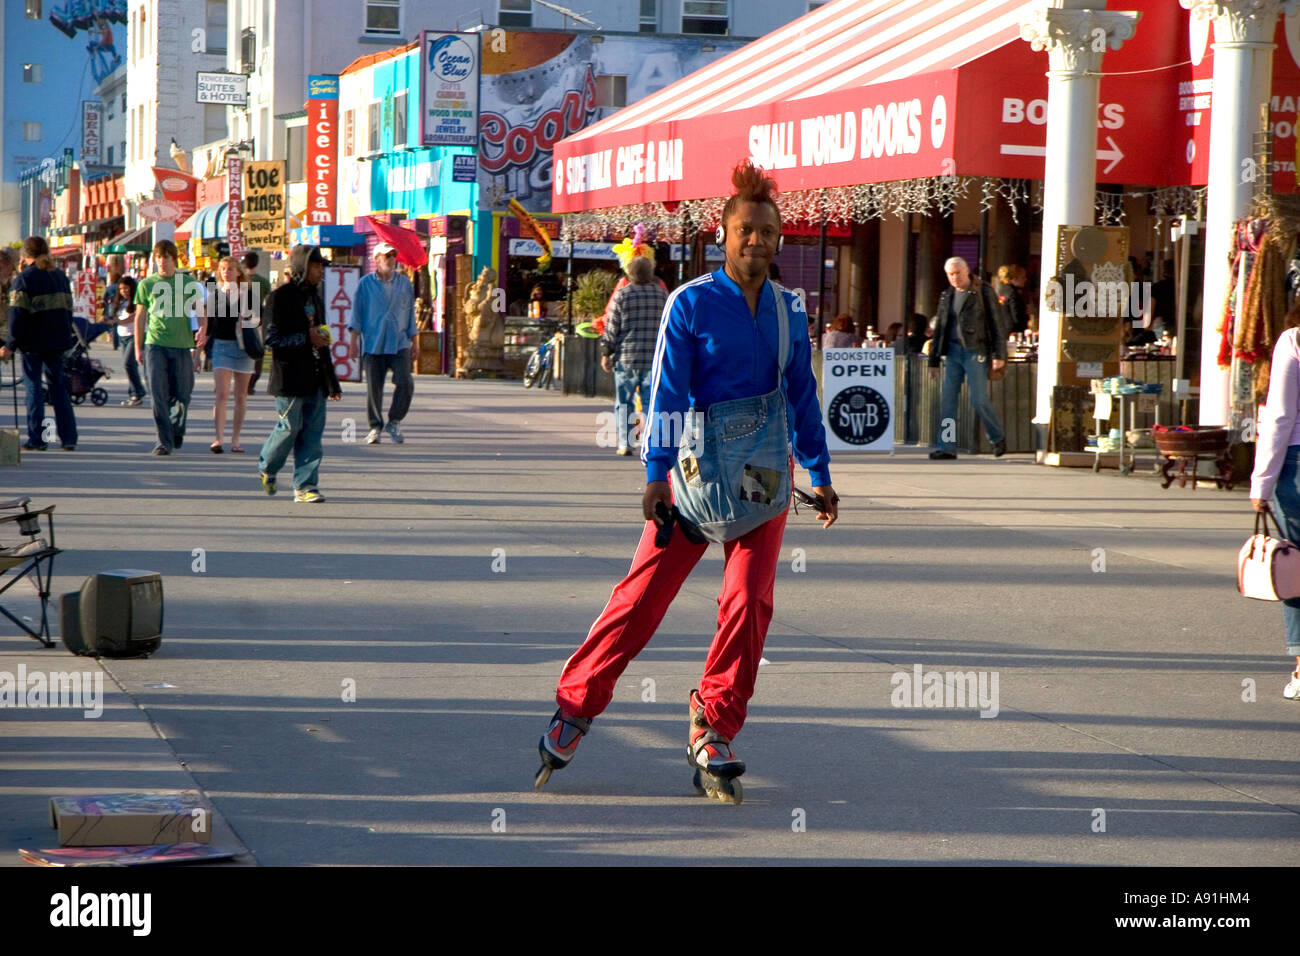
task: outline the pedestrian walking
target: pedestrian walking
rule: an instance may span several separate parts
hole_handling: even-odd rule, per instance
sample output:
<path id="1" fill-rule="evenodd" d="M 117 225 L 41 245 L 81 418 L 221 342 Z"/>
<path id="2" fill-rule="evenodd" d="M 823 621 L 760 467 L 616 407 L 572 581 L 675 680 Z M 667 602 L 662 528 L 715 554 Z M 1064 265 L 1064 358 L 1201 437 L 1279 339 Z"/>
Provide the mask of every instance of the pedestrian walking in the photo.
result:
<path id="1" fill-rule="evenodd" d="M 16 268 L 18 260 L 13 251 L 6 247 L 0 247 L 0 345 L 7 341 L 8 317 L 8 302 L 10 285 L 16 273 Z"/>
<path id="2" fill-rule="evenodd" d="M 227 402 L 233 390 L 234 408 L 231 430 L 231 453 L 243 453 L 244 449 L 239 441 L 246 412 L 248 383 L 255 371 L 255 360 L 244 351 L 242 328 L 254 320 L 252 303 L 254 292 L 239 261 L 229 256 L 220 259 L 217 266 L 217 281 L 207 287 L 204 338 L 211 344 L 214 385 L 213 419 L 215 438 L 209 449 L 214 453 L 223 453 Z"/>
<path id="3" fill-rule="evenodd" d="M 294 460 L 293 478 L 296 503 L 324 503 L 318 487 L 319 466 L 323 457 L 322 439 L 326 417 L 326 401 L 341 399 L 341 391 L 329 350 L 330 340 L 320 288 L 324 273 L 324 259 L 317 247 L 298 245 L 290 253 L 289 280 L 271 292 L 264 305 L 265 344 L 273 353 L 268 393 L 276 397 L 278 422 L 262 446 L 258 466 L 263 489 L 271 496 L 277 493 L 277 475 L 292 452 Z"/>
<path id="4" fill-rule="evenodd" d="M 243 257 L 242 264 L 252 288 L 254 316 L 260 320 L 265 299 L 271 290 L 271 282 L 257 271 L 260 261 L 260 255 L 254 251 L 247 251 Z M 264 366 L 266 354 L 264 350 L 255 361 L 255 369 L 248 382 L 247 395 L 255 394 L 256 385 L 262 374 Z"/>
<path id="5" fill-rule="evenodd" d="M 775 183 L 747 159 L 732 172 L 735 191 L 723 208 L 717 241 L 725 248 L 725 266 L 679 287 L 669 298 L 656 343 L 649 416 L 642 454 L 648 480 L 641 504 L 645 523 L 632 565 L 580 647 L 566 663 L 556 691 L 558 709 L 539 745 L 543 763 L 534 786 L 542 786 L 552 770 L 567 766 L 591 721 L 609 705 L 617 678 L 652 637 L 673 599 L 707 549 L 708 540 L 672 527 L 674 502 L 717 491 L 732 505 L 753 500 L 752 480 L 765 477 L 780 489 L 763 500 L 756 521 L 772 510 L 773 516 L 735 537 L 723 533 L 725 564 L 717 627 L 698 688 L 689 693 L 688 757 L 699 791 L 738 804 L 743 796 L 737 779 L 745 768 L 730 746 L 746 717 L 773 608 L 774 579 L 789 502 L 790 436 L 794 436 L 793 456 L 808 470 L 823 506 L 818 515 L 828 528 L 838 516 L 801 301 L 792 293 L 768 280 L 769 263 L 780 248 L 781 218 L 775 199 Z M 708 475 L 740 473 L 741 462 L 722 460 L 718 428 L 734 439 L 760 431 L 773 446 L 760 458 L 780 468 L 756 468 L 744 462 L 744 488 L 726 488 Z M 691 438 L 678 459 L 683 430 L 676 427 L 694 407 L 704 433 Z M 662 548 L 657 540 L 667 527 L 668 537 Z"/>
<path id="6" fill-rule="evenodd" d="M 68 277 L 53 262 L 45 239 L 32 235 L 23 242 L 20 260 L 21 271 L 10 283 L 8 299 L 8 326 L 0 359 L 6 359 L 21 351 L 21 369 L 25 388 L 28 438 L 22 447 L 28 450 L 44 450 L 48 447 L 44 432 L 45 402 L 53 406 L 58 437 L 64 450 L 74 451 L 79 437 L 63 364 L 63 357 L 74 341 L 72 321 L 73 297 Z"/>
<path id="7" fill-rule="evenodd" d="M 151 453 L 161 456 L 169 455 L 182 447 L 186 430 L 189 405 L 192 397 L 195 369 L 192 351 L 204 346 L 203 329 L 194 329 L 203 307 L 204 287 L 189 274 L 178 270 L 178 249 L 171 240 L 159 240 L 153 248 L 151 256 L 155 272 L 139 282 L 137 289 L 134 339 L 137 361 L 143 360 L 158 440 Z"/>
<path id="8" fill-rule="evenodd" d="M 629 262 L 627 269 L 630 284 L 615 293 L 609 305 L 605 329 L 600 341 L 604 352 L 601 360 L 602 368 L 614 374 L 616 390 L 615 416 L 618 433 L 617 455 L 630 456 L 636 400 L 639 394 L 642 412 L 648 412 L 650 376 L 653 366 L 656 336 L 668 295 L 655 280 L 653 260 L 638 255 Z"/>
<path id="9" fill-rule="evenodd" d="M 139 282 L 131 275 L 120 275 L 114 285 L 114 295 L 106 304 L 106 317 L 116 323 L 116 336 L 128 381 L 128 396 L 120 403 L 128 408 L 142 405 L 146 391 L 136 353 L 134 333 L 135 327 L 135 298 Z"/>
<path id="10" fill-rule="evenodd" d="M 1300 541 L 1300 327 L 1300 304 L 1299 300 L 1287 314 L 1285 330 L 1279 337 L 1272 354 L 1267 399 L 1261 410 L 1250 496 L 1253 510 L 1273 514 L 1282 538 L 1294 542 Z M 1281 693 L 1285 699 L 1300 700 L 1300 597 L 1282 601 L 1286 655 L 1295 658 L 1295 667 Z"/>
<path id="11" fill-rule="evenodd" d="M 377 444 L 385 432 L 396 444 L 405 441 L 399 425 L 409 411 L 414 389 L 412 345 L 417 333 L 414 305 L 414 291 L 411 281 L 397 271 L 397 250 L 391 245 L 382 241 L 374 249 L 375 272 L 362 277 L 357 289 L 354 307 L 347 328 L 361 336 L 362 367 L 367 389 L 367 409 L 370 429 L 366 440 L 368 444 Z M 383 390 L 390 371 L 394 387 L 386 425 L 383 413 Z"/>
<path id="12" fill-rule="evenodd" d="M 1006 452 L 1005 432 L 993 409 L 989 396 L 989 369 L 1000 370 L 1006 365 L 1006 338 L 1002 333 L 996 298 L 987 284 L 973 281 L 967 263 L 959 257 L 952 257 L 943 266 L 950 285 L 940 296 L 934 333 L 928 359 L 931 378 L 938 378 L 941 358 L 944 368 L 940 405 L 940 431 L 938 447 L 928 457 L 938 460 L 955 460 L 955 431 L 958 401 L 963 378 L 968 382 L 972 408 L 983 423 L 993 447 L 994 457 L 1000 457 Z"/>

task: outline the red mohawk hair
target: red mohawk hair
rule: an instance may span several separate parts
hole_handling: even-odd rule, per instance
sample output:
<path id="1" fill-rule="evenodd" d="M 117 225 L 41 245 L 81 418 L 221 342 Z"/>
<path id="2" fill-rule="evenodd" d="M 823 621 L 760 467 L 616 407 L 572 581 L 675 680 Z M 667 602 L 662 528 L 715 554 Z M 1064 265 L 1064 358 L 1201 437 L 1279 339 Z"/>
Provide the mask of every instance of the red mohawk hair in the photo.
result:
<path id="1" fill-rule="evenodd" d="M 747 158 L 733 168 L 732 181 L 735 192 L 727 201 L 722 211 L 721 220 L 724 225 L 741 202 L 769 203 L 776 213 L 779 223 L 782 215 L 776 201 L 777 187 L 776 181 L 762 169 Z"/>

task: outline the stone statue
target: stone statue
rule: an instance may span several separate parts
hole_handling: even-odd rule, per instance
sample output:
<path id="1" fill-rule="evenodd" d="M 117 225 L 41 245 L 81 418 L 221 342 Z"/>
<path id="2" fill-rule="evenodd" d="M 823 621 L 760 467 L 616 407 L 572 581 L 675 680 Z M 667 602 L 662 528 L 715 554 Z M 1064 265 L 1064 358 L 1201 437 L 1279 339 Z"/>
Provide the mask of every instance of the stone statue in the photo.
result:
<path id="1" fill-rule="evenodd" d="M 496 293 L 497 272 L 490 268 L 484 268 L 476 281 L 468 287 L 463 304 L 463 312 L 468 333 L 468 340 L 459 370 L 467 374 L 489 374 L 503 372 L 504 366 L 505 316 L 494 307 L 499 299 Z"/>

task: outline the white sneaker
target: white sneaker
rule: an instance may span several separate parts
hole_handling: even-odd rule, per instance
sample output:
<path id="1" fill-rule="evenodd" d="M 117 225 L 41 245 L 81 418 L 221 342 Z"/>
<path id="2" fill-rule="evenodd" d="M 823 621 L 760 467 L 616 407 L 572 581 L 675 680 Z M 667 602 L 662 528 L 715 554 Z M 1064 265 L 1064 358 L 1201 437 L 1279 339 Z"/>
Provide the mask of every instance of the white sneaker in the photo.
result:
<path id="1" fill-rule="evenodd" d="M 404 442 L 404 438 L 400 430 L 398 423 L 390 421 L 383 430 L 388 433 L 393 441 L 399 444 Z"/>
<path id="2" fill-rule="evenodd" d="M 381 434 L 381 429 L 375 428 L 369 431 L 366 440 L 367 444 L 376 444 L 380 442 Z"/>
<path id="3" fill-rule="evenodd" d="M 1285 699 L 1294 700 L 1300 700 L 1300 670 L 1296 670 L 1291 676 L 1289 681 L 1283 690 L 1282 695 Z"/>

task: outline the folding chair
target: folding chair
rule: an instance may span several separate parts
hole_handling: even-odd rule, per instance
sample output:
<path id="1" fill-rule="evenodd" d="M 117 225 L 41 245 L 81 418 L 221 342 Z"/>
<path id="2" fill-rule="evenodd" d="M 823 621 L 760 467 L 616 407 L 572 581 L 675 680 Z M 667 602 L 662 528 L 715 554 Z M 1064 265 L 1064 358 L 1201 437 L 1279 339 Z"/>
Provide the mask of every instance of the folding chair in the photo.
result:
<path id="1" fill-rule="evenodd" d="M 48 614 L 53 560 L 62 550 L 56 547 L 52 514 L 54 505 L 38 510 L 29 510 L 30 496 L 0 501 L 0 534 L 9 530 L 9 525 L 15 524 L 21 536 L 27 539 L 11 547 L 4 547 L 0 540 L 0 599 L 17 583 L 26 578 L 35 586 L 41 605 L 40 629 L 34 629 L 0 603 L 0 613 L 46 647 L 54 647 L 54 642 L 50 636 Z M 43 514 L 46 518 L 48 539 L 41 536 L 40 518 Z"/>

